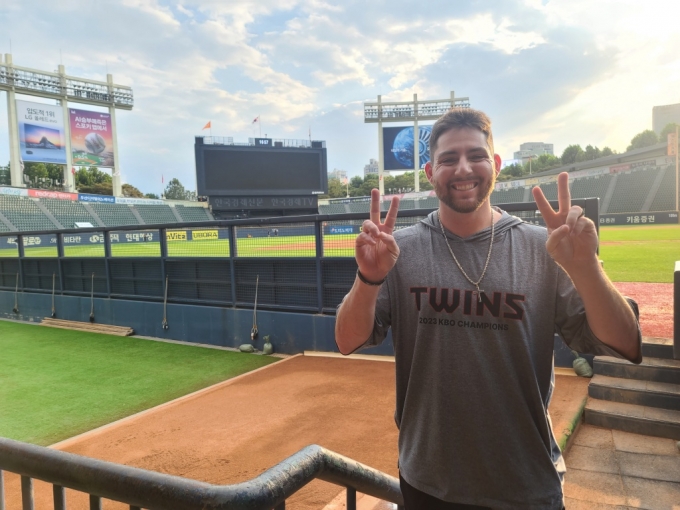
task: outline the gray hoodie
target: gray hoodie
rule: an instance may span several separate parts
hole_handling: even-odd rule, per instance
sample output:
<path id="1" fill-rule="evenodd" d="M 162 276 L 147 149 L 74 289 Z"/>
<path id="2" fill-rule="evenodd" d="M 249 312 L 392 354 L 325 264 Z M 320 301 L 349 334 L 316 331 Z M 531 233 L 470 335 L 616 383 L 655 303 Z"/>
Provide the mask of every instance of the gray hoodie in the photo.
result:
<path id="1" fill-rule="evenodd" d="M 492 255 L 482 284 L 482 303 L 473 293 L 476 288 L 466 280 L 450 255 L 439 226 L 436 211 L 425 219 L 394 234 L 402 252 L 379 293 L 374 331 L 365 346 L 381 343 L 391 326 L 396 359 L 396 422 L 399 429 L 399 464 L 401 475 L 412 486 L 445 501 L 507 509 L 562 509 L 563 499 L 561 482 L 566 467 L 553 434 L 547 409 L 554 384 L 553 359 L 553 336 L 556 331 L 577 352 L 621 356 L 596 338 L 587 324 L 583 304 L 566 272 L 546 253 L 547 230 L 504 213 L 496 224 Z M 491 233 L 490 227 L 464 239 L 447 232 L 449 243 L 464 270 L 475 282 L 480 277 L 487 255 Z"/>

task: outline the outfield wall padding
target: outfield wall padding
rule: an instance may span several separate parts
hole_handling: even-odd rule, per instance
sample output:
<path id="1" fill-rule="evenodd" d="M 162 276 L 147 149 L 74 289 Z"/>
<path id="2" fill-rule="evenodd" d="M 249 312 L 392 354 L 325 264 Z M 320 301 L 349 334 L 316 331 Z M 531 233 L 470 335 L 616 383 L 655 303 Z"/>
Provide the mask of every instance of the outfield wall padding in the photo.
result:
<path id="1" fill-rule="evenodd" d="M 250 335 L 253 324 L 252 310 L 179 304 L 167 304 L 168 330 L 162 329 L 163 303 L 117 299 L 94 298 L 94 315 L 97 323 L 119 325 L 132 327 L 137 335 L 202 344 L 236 348 L 243 343 L 250 343 Z M 305 351 L 338 352 L 334 337 L 335 316 L 317 315 L 289 312 L 257 310 L 258 339 L 253 343 L 260 351 L 264 343 L 263 337 L 268 334 L 276 352 L 287 354 L 298 354 Z M 18 293 L 18 314 L 13 313 L 15 297 L 13 292 L 0 291 L 0 319 L 9 319 L 37 323 L 51 314 L 51 294 Z M 57 317 L 61 319 L 88 322 L 92 305 L 89 297 L 59 295 L 54 297 Z M 571 367 L 574 356 L 557 334 L 554 338 L 555 365 L 561 367 Z M 382 345 L 360 350 L 361 354 L 394 356 L 394 351 L 390 332 Z M 591 364 L 593 356 L 585 356 Z"/>

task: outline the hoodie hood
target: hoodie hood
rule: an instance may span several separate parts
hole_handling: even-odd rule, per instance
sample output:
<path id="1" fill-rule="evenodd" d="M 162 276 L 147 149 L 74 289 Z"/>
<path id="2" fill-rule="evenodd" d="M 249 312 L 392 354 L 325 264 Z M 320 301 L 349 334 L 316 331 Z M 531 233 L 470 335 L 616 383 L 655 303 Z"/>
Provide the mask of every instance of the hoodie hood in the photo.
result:
<path id="1" fill-rule="evenodd" d="M 496 207 L 493 207 L 495 213 L 501 214 L 501 219 L 494 225 L 494 235 L 497 237 L 503 235 L 510 229 L 524 223 L 520 218 L 510 215 L 506 212 Z M 491 234 L 491 227 L 489 226 L 474 234 L 466 238 L 462 238 L 451 232 L 445 229 L 446 234 L 449 239 L 454 242 L 468 242 L 489 239 Z M 436 210 L 427 215 L 429 216 L 419 221 L 424 225 L 441 236 L 441 230 L 438 217 L 438 210 Z"/>

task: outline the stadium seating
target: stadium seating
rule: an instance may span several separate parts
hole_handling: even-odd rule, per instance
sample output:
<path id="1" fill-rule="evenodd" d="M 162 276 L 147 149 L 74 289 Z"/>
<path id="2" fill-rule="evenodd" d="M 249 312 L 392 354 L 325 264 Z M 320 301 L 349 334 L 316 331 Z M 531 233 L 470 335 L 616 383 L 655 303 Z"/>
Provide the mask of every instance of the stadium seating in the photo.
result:
<path id="1" fill-rule="evenodd" d="M 82 202 L 75 201 L 51 199 L 44 198 L 40 200 L 43 204 L 64 228 L 74 228 L 76 222 L 86 222 L 98 227 L 98 222 L 85 208 Z"/>
<path id="2" fill-rule="evenodd" d="M 611 174 L 598 175 L 600 176 L 578 178 L 572 181 L 571 186 L 571 194 L 572 198 L 587 198 L 598 197 L 602 200 L 606 195 L 608 189 L 611 184 L 613 178 Z"/>
<path id="3" fill-rule="evenodd" d="M 133 225 L 139 224 L 139 222 L 133 213 L 130 206 L 123 204 L 99 203 L 92 203 L 91 206 L 95 212 L 106 226 Z"/>
<path id="4" fill-rule="evenodd" d="M 176 205 L 175 207 L 180 216 L 183 220 L 188 222 L 199 221 L 208 221 L 212 220 L 208 211 L 208 209 L 201 207 L 189 207 L 180 205 Z"/>
<path id="5" fill-rule="evenodd" d="M 525 187 L 519 187 L 515 188 L 512 188 L 494 191 L 491 196 L 491 201 L 494 205 L 498 204 L 507 203 L 516 203 L 523 202 L 524 200 Z"/>
<path id="6" fill-rule="evenodd" d="M 11 230 L 2 222 L 0 222 L 0 232 L 8 232 Z"/>
<path id="7" fill-rule="evenodd" d="M 352 202 L 348 204 L 349 206 L 349 212 L 356 213 L 368 213 L 370 210 L 370 202 L 366 201 L 367 202 Z"/>
<path id="8" fill-rule="evenodd" d="M 320 214 L 339 214 L 348 212 L 346 208 L 345 209 L 345 204 L 340 204 L 335 203 L 329 204 L 319 205 L 319 210 Z"/>
<path id="9" fill-rule="evenodd" d="M 611 201 L 608 207 L 607 213 L 640 212 L 643 205 L 650 191 L 650 187 L 661 170 L 658 166 L 634 171 L 629 173 L 620 173 L 614 189 Z"/>
<path id="10" fill-rule="evenodd" d="M 178 221 L 169 206 L 165 205 L 135 205 L 135 208 L 146 224 L 178 223 Z"/>
<path id="11" fill-rule="evenodd" d="M 43 212 L 34 201 L 30 198 L 5 195 L 0 195 L 0 212 L 20 231 L 47 230 L 52 230 L 58 228 Z"/>
<path id="12" fill-rule="evenodd" d="M 557 181 L 551 181 L 553 182 L 541 183 L 539 186 L 543 192 L 547 200 L 557 200 L 558 197 L 557 192 Z"/>
<path id="13" fill-rule="evenodd" d="M 438 198 L 434 197 L 427 197 L 427 198 L 419 200 L 419 207 L 424 209 L 437 208 L 439 204 Z"/>
<path id="14" fill-rule="evenodd" d="M 675 169 L 672 165 L 662 170 L 664 174 L 658 190 L 650 206 L 649 210 L 655 212 L 675 210 L 676 206 L 674 194 L 675 192 Z"/>

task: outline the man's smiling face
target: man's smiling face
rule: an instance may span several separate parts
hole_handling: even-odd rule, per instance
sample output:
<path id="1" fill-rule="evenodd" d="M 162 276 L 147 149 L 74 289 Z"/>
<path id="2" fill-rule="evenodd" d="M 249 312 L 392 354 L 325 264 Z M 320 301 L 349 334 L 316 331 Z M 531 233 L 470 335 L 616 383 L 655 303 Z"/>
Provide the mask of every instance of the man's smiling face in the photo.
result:
<path id="1" fill-rule="evenodd" d="M 476 211 L 489 197 L 494 188 L 496 177 L 496 170 L 494 164 L 494 155 L 490 152 L 485 135 L 482 131 L 474 128 L 455 128 L 447 131 L 439 137 L 432 162 L 426 165 L 426 173 L 435 190 L 437 196 L 440 201 L 451 209 L 459 213 L 470 213 Z"/>

